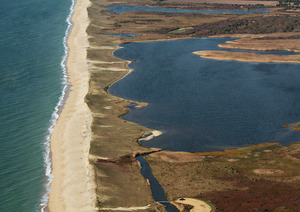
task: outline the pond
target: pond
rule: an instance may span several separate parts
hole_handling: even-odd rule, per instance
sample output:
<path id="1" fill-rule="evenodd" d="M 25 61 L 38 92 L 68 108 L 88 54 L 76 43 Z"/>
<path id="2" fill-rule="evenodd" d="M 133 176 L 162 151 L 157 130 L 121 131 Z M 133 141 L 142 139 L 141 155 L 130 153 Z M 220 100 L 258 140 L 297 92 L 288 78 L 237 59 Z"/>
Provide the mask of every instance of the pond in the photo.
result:
<path id="1" fill-rule="evenodd" d="M 115 52 L 115 56 L 127 60 L 134 61 L 129 66 L 134 70 L 131 74 L 111 86 L 108 91 L 114 95 L 133 100 L 150 103 L 148 107 L 139 109 L 133 107 L 123 118 L 153 129 L 161 130 L 164 134 L 149 141 L 141 141 L 143 146 L 175 151 L 185 151 L 189 152 L 223 150 L 223 149 L 253 145 L 265 142 L 279 142 L 283 144 L 288 144 L 299 139 L 299 132 L 280 127 L 283 125 L 298 121 L 300 116 L 300 66 L 296 64 L 266 63 L 246 63 L 231 61 L 220 61 L 201 58 L 191 52 L 202 50 L 219 50 L 217 45 L 233 39 L 217 38 L 199 38 L 186 40 L 134 43 L 125 44 Z M 286 52 L 279 52 L 280 55 Z"/>

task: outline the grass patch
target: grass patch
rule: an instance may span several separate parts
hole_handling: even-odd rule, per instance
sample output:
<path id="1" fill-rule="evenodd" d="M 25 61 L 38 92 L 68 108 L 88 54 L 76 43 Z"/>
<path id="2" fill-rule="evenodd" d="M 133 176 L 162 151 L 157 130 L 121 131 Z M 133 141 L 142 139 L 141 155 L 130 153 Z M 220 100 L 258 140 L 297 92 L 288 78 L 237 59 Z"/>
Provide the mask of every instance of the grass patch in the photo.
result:
<path id="1" fill-rule="evenodd" d="M 183 28 L 180 28 L 169 32 L 170 34 L 174 34 L 181 33 L 186 31 L 191 30 L 194 28 L 192 27 L 187 27 Z"/>

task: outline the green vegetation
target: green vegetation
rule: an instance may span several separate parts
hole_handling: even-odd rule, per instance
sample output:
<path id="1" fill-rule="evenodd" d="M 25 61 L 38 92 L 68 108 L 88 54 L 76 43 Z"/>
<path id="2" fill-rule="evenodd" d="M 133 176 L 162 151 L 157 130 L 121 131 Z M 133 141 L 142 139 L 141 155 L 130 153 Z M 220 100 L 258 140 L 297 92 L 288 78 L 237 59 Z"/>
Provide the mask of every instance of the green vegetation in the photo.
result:
<path id="1" fill-rule="evenodd" d="M 193 29 L 192 27 L 187 27 L 185 28 L 180 28 L 169 32 L 169 33 L 173 33 L 174 34 L 183 32 Z"/>
<path id="2" fill-rule="evenodd" d="M 213 23 L 203 24 L 198 26 L 194 26 L 194 30 L 187 31 L 186 34 L 190 33 L 196 36 L 203 36 L 221 34 L 235 34 L 233 33 L 242 34 L 262 34 L 266 33 L 289 32 L 300 32 L 300 20 L 298 16 L 286 15 L 282 15 L 280 16 L 261 16 L 251 17 L 221 21 Z"/>
<path id="3" fill-rule="evenodd" d="M 279 2 L 277 6 L 284 6 L 290 8 L 300 8 L 300 0 L 279 0 Z"/>

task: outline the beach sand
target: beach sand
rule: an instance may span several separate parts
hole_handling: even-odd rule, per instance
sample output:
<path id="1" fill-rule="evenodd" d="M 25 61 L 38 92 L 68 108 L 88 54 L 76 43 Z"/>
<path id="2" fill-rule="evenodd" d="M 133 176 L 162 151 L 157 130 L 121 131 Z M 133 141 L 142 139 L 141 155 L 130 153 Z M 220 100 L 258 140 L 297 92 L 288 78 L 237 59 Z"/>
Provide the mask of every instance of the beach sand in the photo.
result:
<path id="1" fill-rule="evenodd" d="M 93 170 L 89 163 L 88 159 L 90 144 L 90 126 L 92 119 L 91 113 L 84 100 L 88 90 L 89 73 L 86 58 L 86 49 L 88 45 L 86 30 L 89 23 L 87 12 L 87 8 L 90 4 L 88 0 L 78 0 L 75 6 L 75 11 L 72 20 L 74 24 L 72 31 L 68 40 L 69 52 L 69 56 L 67 62 L 68 80 L 71 86 L 69 95 L 51 137 L 52 169 L 53 179 L 51 185 L 51 189 L 48 206 L 49 210 L 54 212 L 63 211 L 96 211 L 95 205 L 96 201 L 94 177 Z"/>

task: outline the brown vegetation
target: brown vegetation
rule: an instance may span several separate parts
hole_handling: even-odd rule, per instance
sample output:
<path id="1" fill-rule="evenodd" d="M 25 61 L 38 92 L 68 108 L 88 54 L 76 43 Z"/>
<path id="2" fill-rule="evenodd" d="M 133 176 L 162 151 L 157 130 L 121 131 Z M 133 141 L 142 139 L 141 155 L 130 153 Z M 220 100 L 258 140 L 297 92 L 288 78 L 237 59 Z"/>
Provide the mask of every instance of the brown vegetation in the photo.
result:
<path id="1" fill-rule="evenodd" d="M 125 106 L 135 102 L 138 106 L 140 103 L 115 97 L 107 93 L 108 86 L 128 73 L 127 62 L 113 56 L 113 51 L 117 48 L 117 44 L 120 42 L 118 37 L 105 35 L 103 29 L 108 28 L 113 22 L 109 21 L 107 15 L 101 13 L 108 4 L 104 1 L 91 0 L 92 4 L 88 10 L 88 14 L 91 22 L 87 30 L 89 37 L 90 48 L 88 48 L 87 55 L 89 61 L 90 78 L 89 87 L 89 91 L 86 97 L 86 101 L 93 115 L 93 119 L 91 128 L 92 132 L 90 151 L 90 162 L 94 166 L 97 189 L 97 199 L 100 210 L 106 211 L 110 208 L 125 207 L 141 207 L 151 204 L 151 207 L 143 211 L 156 210 L 162 206 L 155 204 L 149 187 L 146 181 L 140 173 L 140 168 L 138 163 L 133 156 L 134 152 L 150 151 L 137 143 L 137 141 L 142 135 L 151 130 L 133 123 L 128 122 L 119 118 L 121 115 L 125 114 L 129 111 Z"/>
<path id="2" fill-rule="evenodd" d="M 92 135 L 90 154 L 90 160 L 95 169 L 97 188 L 98 205 L 102 208 L 107 208 L 143 206 L 154 202 L 150 189 L 145 179 L 141 176 L 139 167 L 133 155 L 150 151 L 137 143 L 138 139 L 151 130 L 133 123 L 118 118 L 129 111 L 125 106 L 131 103 L 138 103 L 113 96 L 107 93 L 108 86 L 128 73 L 126 62 L 114 57 L 112 53 L 119 43 L 135 41 L 173 39 L 179 39 L 223 34 L 234 36 L 238 33 L 243 33 L 247 38 L 247 33 L 257 33 L 260 37 L 253 39 L 246 45 L 245 40 L 225 45 L 231 46 L 260 46 L 259 42 L 267 43 L 265 39 L 272 40 L 278 42 L 279 35 L 274 36 L 273 32 L 294 32 L 293 37 L 282 36 L 285 38 L 298 40 L 299 20 L 295 13 L 287 15 L 261 14 L 236 15 L 232 14 L 177 14 L 146 12 L 135 12 L 125 13 L 119 16 L 112 13 L 101 14 L 109 4 L 105 0 L 91 0 L 92 4 L 88 11 L 91 22 L 87 30 L 90 46 L 88 50 L 88 58 L 90 62 L 90 88 L 86 100 L 93 114 Z M 299 207 L 299 199 L 294 198 L 299 191 L 299 173 L 298 169 L 299 165 L 299 143 L 287 147 L 274 145 L 269 145 L 206 153 L 176 153 L 163 151 L 146 157 L 150 164 L 154 174 L 165 190 L 170 200 L 184 196 L 190 196 L 211 201 L 219 211 L 249 211 L 249 207 L 259 211 L 269 210 L 280 211 L 296 211 Z M 183 4 L 179 3 L 172 6 L 183 8 L 219 7 L 226 8 L 245 8 L 243 6 Z M 145 1 L 114 0 L 109 3 L 127 3 L 141 5 L 166 6 L 171 4 L 164 4 L 153 1 Z M 127 38 L 103 35 L 108 32 L 138 34 L 143 36 Z M 152 210 L 164 210 L 157 205 L 152 205 Z M 254 7 L 261 8 L 261 4 Z M 171 33 L 178 29 L 185 29 Z M 269 174 L 262 174 L 263 170 Z M 262 149 L 268 147 L 268 151 Z M 261 33 L 271 33 L 266 35 Z"/>
<path id="3" fill-rule="evenodd" d="M 269 63 L 300 63 L 300 55 L 284 55 L 264 54 L 265 55 L 260 54 L 244 52 L 221 51 L 220 51 L 197 51 L 199 52 L 194 52 L 194 54 L 200 55 L 202 58 L 220 60 L 231 60 L 243 62 L 250 62 Z"/>
<path id="4" fill-rule="evenodd" d="M 269 16 L 262 15 L 254 17 L 238 18 L 233 18 L 225 20 L 217 21 L 213 23 L 204 23 L 200 25 L 193 25 L 192 29 L 182 32 L 181 35 L 188 35 L 194 37 L 202 37 L 214 35 L 225 34 L 262 34 L 284 32 L 300 32 L 300 21 L 299 17 L 295 17 L 290 15 L 276 16 Z M 167 29 L 152 31 L 157 33 L 164 34 L 174 29 L 169 29 L 165 28 Z"/>
<path id="5" fill-rule="evenodd" d="M 232 41 L 229 41 L 225 44 L 219 44 L 219 47 L 231 49 L 243 49 L 257 51 L 283 51 L 300 52 L 300 39 L 295 39 L 300 33 L 276 33 L 272 34 L 267 34 L 268 38 L 272 38 L 273 39 L 266 40 L 264 39 L 266 34 L 254 35 L 245 35 L 244 38 Z M 201 57 L 209 59 L 224 60 L 233 60 L 243 62 L 251 62 L 274 63 L 300 63 L 300 54 L 292 55 L 261 54 L 255 53 L 243 52 L 221 51 L 199 51 L 193 53 L 201 56 Z M 238 35 L 234 35 L 234 37 Z M 296 128 L 296 126 L 293 127 Z"/>
<path id="6" fill-rule="evenodd" d="M 146 158 L 152 168 L 153 173 L 163 187 L 169 198 L 174 199 L 186 196 L 202 199 L 212 203 L 216 208 L 217 211 L 282 211 L 298 211 L 300 208 L 300 202 L 298 196 L 300 189 L 300 185 L 297 177 L 300 175 L 300 170 L 296 168 L 300 165 L 299 151 L 300 147 L 300 143 L 296 143 L 288 146 L 276 146 L 272 147 L 267 150 L 250 148 L 242 148 L 244 155 L 239 155 L 240 149 L 231 150 L 233 155 L 229 156 L 225 153 L 221 155 L 206 157 L 204 160 L 196 162 L 186 162 L 179 160 L 176 162 L 170 162 L 161 157 L 156 152 Z M 233 154 L 235 150 L 238 154 Z"/>

